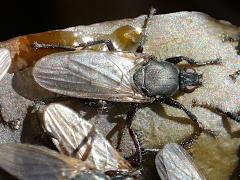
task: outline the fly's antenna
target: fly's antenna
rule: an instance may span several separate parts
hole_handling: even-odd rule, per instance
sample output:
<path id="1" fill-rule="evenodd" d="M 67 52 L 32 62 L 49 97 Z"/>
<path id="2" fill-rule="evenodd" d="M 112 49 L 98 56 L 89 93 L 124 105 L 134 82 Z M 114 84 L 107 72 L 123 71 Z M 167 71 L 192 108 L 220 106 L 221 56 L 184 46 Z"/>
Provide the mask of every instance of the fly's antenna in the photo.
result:
<path id="1" fill-rule="evenodd" d="M 148 25 L 150 20 L 151 20 L 153 16 L 156 12 L 156 9 L 152 7 L 151 7 L 148 15 L 145 19 L 143 25 L 141 29 L 142 29 L 142 34 L 141 38 L 140 43 L 136 51 L 137 52 L 143 52 L 143 46 L 145 43 L 147 38 L 146 31 Z"/>

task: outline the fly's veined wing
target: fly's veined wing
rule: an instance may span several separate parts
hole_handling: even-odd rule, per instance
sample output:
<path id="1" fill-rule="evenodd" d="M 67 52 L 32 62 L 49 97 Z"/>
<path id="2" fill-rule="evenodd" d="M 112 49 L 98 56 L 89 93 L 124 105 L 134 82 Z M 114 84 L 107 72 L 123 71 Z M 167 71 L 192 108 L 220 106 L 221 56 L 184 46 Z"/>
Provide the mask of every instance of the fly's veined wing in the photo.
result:
<path id="1" fill-rule="evenodd" d="M 105 173 L 95 172 L 84 172 L 76 176 L 73 180 L 110 180 L 111 178 L 104 174 Z"/>
<path id="2" fill-rule="evenodd" d="M 143 60 L 140 55 L 124 52 L 110 52 L 88 51 L 70 51 L 72 52 L 57 53 L 44 57 L 38 62 L 36 64 L 33 71 L 33 75 L 37 83 L 41 86 L 51 91 L 64 95 L 82 98 L 97 99 L 126 102 L 144 102 L 149 101 L 149 98 L 141 95 L 134 90 L 132 84 L 131 70 L 139 63 Z"/>
<path id="3" fill-rule="evenodd" d="M 75 112 L 67 107 L 63 105 L 54 103 L 55 104 L 51 104 L 45 109 L 43 117 L 43 125 L 46 131 L 52 134 L 56 138 L 51 138 L 59 150 L 63 153 L 67 154 L 71 154 L 79 145 L 92 129 L 92 125 L 82 118 Z M 96 169 L 103 171 L 114 170 L 120 170 L 127 171 L 132 170 L 131 165 L 121 156 L 119 154 L 110 144 L 101 133 L 96 130 L 95 138 L 92 144 L 92 148 L 87 160 L 91 161 L 94 165 Z M 87 145 L 86 143 L 79 151 L 76 157 L 82 159 L 83 155 L 85 152 Z"/>
<path id="4" fill-rule="evenodd" d="M 7 72 L 11 64 L 11 58 L 9 50 L 4 48 L 0 48 L 0 81 Z"/>
<path id="5" fill-rule="evenodd" d="M 80 160 L 76 159 L 63 155 L 51 150 L 44 147 L 22 144 L 2 144 L 0 147 L 0 167 L 12 175 L 19 179 L 28 180 L 43 180 L 47 179 L 49 180 L 64 179 L 73 178 L 82 171 L 91 169 L 93 167 L 86 161 L 84 162 Z"/>
<path id="6" fill-rule="evenodd" d="M 157 155 L 156 156 L 155 162 L 157 170 L 159 175 L 162 180 L 183 180 L 181 179 L 188 180 L 206 180 L 206 179 L 200 172 L 197 168 L 188 152 L 182 147 L 176 144 L 172 143 L 165 145 L 163 149 L 159 151 Z"/>

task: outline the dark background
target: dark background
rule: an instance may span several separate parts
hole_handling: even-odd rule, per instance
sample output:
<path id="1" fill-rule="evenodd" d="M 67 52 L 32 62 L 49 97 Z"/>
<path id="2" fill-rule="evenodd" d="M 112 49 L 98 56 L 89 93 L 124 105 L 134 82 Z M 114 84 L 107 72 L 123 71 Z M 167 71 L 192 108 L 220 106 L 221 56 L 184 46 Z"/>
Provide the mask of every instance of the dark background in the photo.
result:
<path id="1" fill-rule="evenodd" d="M 12 0 L 2 0 L 0 10 L 1 26 L 0 35 L 0 41 L 6 40 L 13 37 L 26 34 L 33 33 L 79 25 L 90 24 L 110 20 L 120 19 L 128 17 L 135 17 L 142 14 L 147 14 L 150 7 L 152 4 L 157 10 L 157 14 L 169 13 L 179 11 L 197 11 L 204 12 L 218 19 L 222 19 L 227 20 L 236 25 L 240 25 L 240 7 L 236 1 L 226 0 L 147 0 L 91 0 L 50 0 L 46 1 L 44 0 L 40 1 Z"/>

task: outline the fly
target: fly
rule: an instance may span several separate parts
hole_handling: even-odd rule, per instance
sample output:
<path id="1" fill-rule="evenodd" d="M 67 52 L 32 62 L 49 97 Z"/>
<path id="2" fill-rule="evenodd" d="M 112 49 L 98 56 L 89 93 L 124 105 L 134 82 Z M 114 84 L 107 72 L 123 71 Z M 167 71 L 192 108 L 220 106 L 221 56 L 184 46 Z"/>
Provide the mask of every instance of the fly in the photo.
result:
<path id="1" fill-rule="evenodd" d="M 61 104 L 53 103 L 46 107 L 44 111 L 42 124 L 45 131 L 52 137 L 52 141 L 60 152 L 66 155 L 74 157 L 82 160 L 91 162 L 95 169 L 108 174 L 120 176 L 124 176 L 134 171 L 136 172 L 130 164 L 116 151 L 99 131 L 95 129 L 92 125 L 82 118 L 75 112 L 67 107 Z"/>
<path id="2" fill-rule="evenodd" d="M 171 97 L 175 95 L 179 92 L 189 93 L 194 91 L 198 87 L 202 85 L 202 74 L 198 74 L 194 68 L 190 67 L 185 69 L 176 65 L 182 61 L 186 61 L 191 66 L 195 66 L 216 65 L 221 63 L 220 58 L 203 62 L 198 62 L 190 58 L 181 56 L 173 57 L 160 61 L 157 57 L 142 53 L 143 49 L 143 45 L 146 40 L 146 28 L 149 20 L 154 15 L 154 10 L 151 10 L 150 14 L 145 20 L 143 27 L 142 38 L 136 53 L 132 52 L 116 51 L 113 43 L 109 40 L 90 41 L 86 43 L 81 43 L 76 47 L 57 45 L 33 43 L 34 49 L 45 48 L 59 48 L 72 51 L 68 52 L 57 53 L 43 57 L 40 61 L 37 62 L 33 70 L 33 75 L 35 80 L 39 85 L 48 90 L 56 93 L 79 98 L 95 99 L 119 102 L 127 102 L 131 103 L 131 108 L 127 115 L 126 121 L 130 134 L 134 141 L 137 151 L 140 157 L 140 146 L 135 133 L 130 127 L 134 115 L 140 103 L 150 103 L 154 101 L 159 101 L 165 104 L 184 111 L 187 115 L 199 128 L 199 132 L 193 134 L 194 140 L 204 130 L 203 125 L 199 122 L 194 114 L 180 103 Z M 105 52 L 99 51 L 74 50 L 84 48 L 102 43 L 108 46 L 109 51 Z M 191 144 L 193 140 L 191 139 L 184 144 Z M 210 129 L 205 131 L 211 133 Z"/>
<path id="3" fill-rule="evenodd" d="M 69 157 L 58 153 L 45 147 L 23 144 L 0 144 L 0 167 L 7 172 L 17 178 L 23 180 L 29 180 L 33 179 L 38 180 L 46 179 L 53 180 L 58 180 L 74 178 L 76 177 L 85 171 L 90 172 L 95 170 L 91 163 L 88 161 L 82 161 L 78 159 Z"/>
<path id="4" fill-rule="evenodd" d="M 181 179 L 190 180 L 194 179 L 195 180 L 206 180 L 206 177 L 200 172 L 198 168 L 194 163 L 193 159 L 192 158 L 186 150 L 182 147 L 174 143 L 170 143 L 170 144 L 165 145 L 163 149 L 159 151 L 157 155 L 156 154 L 155 162 L 158 174 L 162 180 L 177 180 Z"/>

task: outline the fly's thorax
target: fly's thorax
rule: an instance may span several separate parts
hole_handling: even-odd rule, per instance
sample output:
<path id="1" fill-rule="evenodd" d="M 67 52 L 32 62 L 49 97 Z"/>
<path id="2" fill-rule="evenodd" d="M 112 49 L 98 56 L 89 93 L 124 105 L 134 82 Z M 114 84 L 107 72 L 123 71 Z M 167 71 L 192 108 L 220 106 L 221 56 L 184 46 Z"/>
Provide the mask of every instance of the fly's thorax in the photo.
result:
<path id="1" fill-rule="evenodd" d="M 148 96 L 171 96 L 175 94 L 179 89 L 179 73 L 180 71 L 178 67 L 171 63 L 164 61 L 160 61 L 152 60 L 147 63 L 138 69 L 133 75 L 133 80 L 138 89 Z"/>

